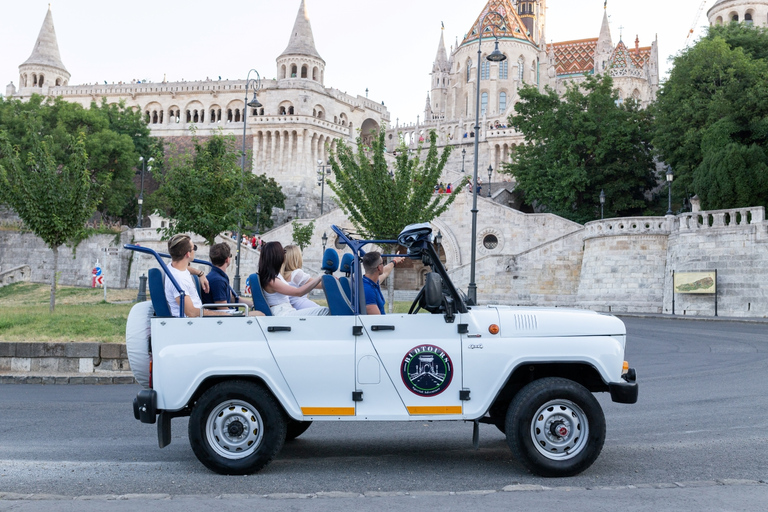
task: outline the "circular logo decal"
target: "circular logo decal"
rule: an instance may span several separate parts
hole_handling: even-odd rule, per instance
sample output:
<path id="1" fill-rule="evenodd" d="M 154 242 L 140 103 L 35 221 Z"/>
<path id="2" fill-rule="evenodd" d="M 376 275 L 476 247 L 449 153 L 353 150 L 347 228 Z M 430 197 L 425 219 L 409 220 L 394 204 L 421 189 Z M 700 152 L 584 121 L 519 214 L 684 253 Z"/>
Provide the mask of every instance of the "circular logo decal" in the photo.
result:
<path id="1" fill-rule="evenodd" d="M 403 360 L 401 367 L 401 376 L 406 387 L 415 394 L 421 396 L 434 396 L 443 392 L 451 383 L 453 370 L 451 358 L 440 347 L 429 345 L 421 345 L 410 350 Z"/>

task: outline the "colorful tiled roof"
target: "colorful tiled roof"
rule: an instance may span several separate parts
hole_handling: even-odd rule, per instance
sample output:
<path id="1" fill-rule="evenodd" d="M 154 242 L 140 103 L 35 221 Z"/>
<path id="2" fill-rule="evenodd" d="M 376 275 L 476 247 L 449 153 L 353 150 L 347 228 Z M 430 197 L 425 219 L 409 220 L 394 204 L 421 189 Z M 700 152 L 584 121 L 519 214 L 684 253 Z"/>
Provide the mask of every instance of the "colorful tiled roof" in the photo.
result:
<path id="1" fill-rule="evenodd" d="M 594 56 L 598 38 L 590 38 L 581 40 L 561 42 L 552 44 L 555 57 L 556 71 L 558 75 L 568 75 L 592 73 L 594 69 Z"/>
<path id="2" fill-rule="evenodd" d="M 629 49 L 621 39 L 615 48 L 608 65 L 612 68 L 637 68 L 642 69 L 645 63 L 650 59 L 651 53 L 651 48 L 649 47 Z"/>
<path id="3" fill-rule="evenodd" d="M 516 11 L 510 0 L 489 0 L 484 8 L 473 24 L 468 34 L 462 41 L 462 45 L 478 39 L 477 28 L 480 21 L 488 12 L 494 11 L 499 13 L 503 18 L 502 20 L 497 16 L 486 16 L 482 29 L 483 38 L 491 38 L 494 34 L 500 38 L 512 38 L 530 42 L 536 45 L 536 43 Z M 493 27 L 495 25 L 501 28 Z"/>

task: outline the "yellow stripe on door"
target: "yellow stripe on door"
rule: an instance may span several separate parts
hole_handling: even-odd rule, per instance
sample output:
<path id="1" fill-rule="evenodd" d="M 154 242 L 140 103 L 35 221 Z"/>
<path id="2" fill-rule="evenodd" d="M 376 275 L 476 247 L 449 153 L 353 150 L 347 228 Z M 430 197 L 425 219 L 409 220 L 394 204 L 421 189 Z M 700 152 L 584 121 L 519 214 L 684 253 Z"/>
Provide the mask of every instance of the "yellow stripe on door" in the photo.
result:
<path id="1" fill-rule="evenodd" d="M 355 416 L 355 407 L 302 407 L 302 413 L 306 416 Z"/>
<path id="2" fill-rule="evenodd" d="M 462 414 L 462 406 L 409 406 L 407 409 L 410 415 L 439 415 Z"/>

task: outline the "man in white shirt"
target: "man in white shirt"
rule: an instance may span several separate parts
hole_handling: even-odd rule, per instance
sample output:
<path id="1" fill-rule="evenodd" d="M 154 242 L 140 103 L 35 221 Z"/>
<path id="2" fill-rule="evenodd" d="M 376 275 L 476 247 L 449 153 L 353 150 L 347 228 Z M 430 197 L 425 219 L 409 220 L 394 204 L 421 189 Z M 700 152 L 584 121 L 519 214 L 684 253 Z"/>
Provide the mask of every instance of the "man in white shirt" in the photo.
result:
<path id="1" fill-rule="evenodd" d="M 167 268 L 185 294 L 184 311 L 184 317 L 199 317 L 202 303 L 190 271 L 190 263 L 194 260 L 197 247 L 188 235 L 179 234 L 172 237 L 168 242 L 168 251 L 172 259 L 171 265 Z M 176 289 L 171 280 L 166 278 L 164 287 L 166 299 L 172 316 L 180 317 L 180 292 Z M 209 287 L 203 271 L 193 268 L 201 283 L 203 290 L 207 292 Z M 230 316 L 229 311 L 210 310 L 206 309 L 203 316 Z"/>

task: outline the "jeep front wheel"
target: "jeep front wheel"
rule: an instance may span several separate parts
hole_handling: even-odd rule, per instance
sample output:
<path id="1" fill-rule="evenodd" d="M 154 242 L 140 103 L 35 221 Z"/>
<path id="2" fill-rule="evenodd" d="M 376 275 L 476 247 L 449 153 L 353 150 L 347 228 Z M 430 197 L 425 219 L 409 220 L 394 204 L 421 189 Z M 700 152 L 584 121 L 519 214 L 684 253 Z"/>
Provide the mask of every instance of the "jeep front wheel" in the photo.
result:
<path id="1" fill-rule="evenodd" d="M 203 394 L 193 408 L 189 423 L 189 436 L 191 446 L 196 456 L 206 467 L 220 474 L 237 475 L 254 473 L 263 468 L 281 450 L 286 434 L 286 421 L 283 413 L 273 397 L 262 387 L 250 382 L 240 381 L 232 381 L 215 385 Z"/>
<path id="2" fill-rule="evenodd" d="M 605 421 L 603 411 L 594 396 L 583 386 L 573 381 L 562 378 L 551 377 L 537 380 L 524 387 L 511 401 L 506 418 L 506 428 L 507 442 L 515 457 L 533 473 L 546 477 L 563 477 L 576 475 L 591 466 L 600 454 L 605 438 Z"/>

